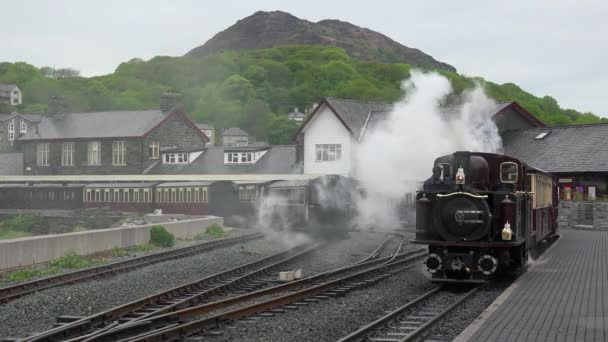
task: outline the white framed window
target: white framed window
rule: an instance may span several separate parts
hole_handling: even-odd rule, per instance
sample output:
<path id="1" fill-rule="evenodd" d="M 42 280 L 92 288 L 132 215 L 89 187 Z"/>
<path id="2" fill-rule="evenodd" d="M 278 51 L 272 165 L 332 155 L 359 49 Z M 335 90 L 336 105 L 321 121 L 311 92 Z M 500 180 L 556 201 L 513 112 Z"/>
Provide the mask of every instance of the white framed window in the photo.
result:
<path id="1" fill-rule="evenodd" d="M 0 123 L 0 141 L 3 141 L 4 139 L 4 125 Z"/>
<path id="2" fill-rule="evenodd" d="M 92 166 L 96 166 L 101 164 L 101 146 L 100 142 L 96 141 L 92 141 L 94 142 L 89 142 L 87 148 L 87 157 L 88 165 Z"/>
<path id="3" fill-rule="evenodd" d="M 112 145 L 112 164 L 115 166 L 122 166 L 126 165 L 125 159 L 126 151 L 126 145 L 125 141 L 114 141 Z"/>
<path id="4" fill-rule="evenodd" d="M 61 159 L 62 166 L 73 166 L 74 164 L 74 156 L 75 146 L 73 142 L 64 142 L 62 145 L 62 161 Z"/>
<path id="5" fill-rule="evenodd" d="M 49 166 L 50 144 L 51 143 L 41 143 L 37 144 L 37 166 Z"/>
<path id="6" fill-rule="evenodd" d="M 153 141 L 150 143 L 149 150 L 149 158 L 152 159 L 159 159 L 160 155 L 160 143 L 157 141 Z"/>
<path id="7" fill-rule="evenodd" d="M 333 161 L 340 160 L 342 155 L 341 144 L 315 144 L 316 156 L 316 161 Z"/>
<path id="8" fill-rule="evenodd" d="M 9 141 L 13 141 L 15 138 L 15 124 L 14 119 L 8 122 L 8 139 Z"/>
<path id="9" fill-rule="evenodd" d="M 188 153 L 165 153 L 167 154 L 163 154 L 164 158 L 163 163 L 168 164 L 185 164 L 189 163 L 189 157 Z"/>
<path id="10" fill-rule="evenodd" d="M 23 119 L 21 119 L 20 122 L 20 133 L 25 134 L 27 131 L 27 122 Z"/>

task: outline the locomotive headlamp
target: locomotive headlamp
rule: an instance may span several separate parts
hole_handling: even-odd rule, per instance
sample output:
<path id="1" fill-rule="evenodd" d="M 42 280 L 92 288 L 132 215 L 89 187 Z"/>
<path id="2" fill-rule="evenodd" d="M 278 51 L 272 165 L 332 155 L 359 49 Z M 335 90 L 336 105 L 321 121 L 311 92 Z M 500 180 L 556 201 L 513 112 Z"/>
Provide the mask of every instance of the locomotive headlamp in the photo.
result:
<path id="1" fill-rule="evenodd" d="M 465 182 L 465 175 L 464 171 L 462 167 L 459 167 L 457 172 L 456 174 L 455 181 L 456 179 L 456 184 L 464 184 Z"/>
<path id="2" fill-rule="evenodd" d="M 512 239 L 512 232 L 511 227 L 508 221 L 505 224 L 501 234 L 502 240 L 508 241 Z"/>

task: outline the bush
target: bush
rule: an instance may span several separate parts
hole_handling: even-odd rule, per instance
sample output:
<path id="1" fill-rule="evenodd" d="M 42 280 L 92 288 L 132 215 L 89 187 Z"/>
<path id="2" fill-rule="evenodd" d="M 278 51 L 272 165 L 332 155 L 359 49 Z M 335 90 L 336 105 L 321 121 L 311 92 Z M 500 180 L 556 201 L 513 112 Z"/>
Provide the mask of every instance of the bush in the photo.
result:
<path id="1" fill-rule="evenodd" d="M 175 239 L 174 235 L 167 231 L 163 226 L 159 225 L 154 225 L 156 226 L 151 227 L 150 234 L 150 243 L 157 246 L 170 247 L 174 245 Z"/>
<path id="2" fill-rule="evenodd" d="M 207 227 L 206 232 L 207 235 L 210 235 L 217 238 L 221 237 L 224 235 L 224 231 L 222 227 L 219 225 L 214 223 L 214 224 L 211 225 Z"/>
<path id="3" fill-rule="evenodd" d="M 70 269 L 83 268 L 92 266 L 96 263 L 82 256 L 77 254 L 74 250 L 70 250 L 63 256 L 50 262 L 49 266 L 52 268 L 57 268 Z"/>
<path id="4" fill-rule="evenodd" d="M 33 227 L 35 223 L 35 219 L 33 215 L 27 214 L 20 214 L 13 217 L 8 220 L 6 224 L 7 228 L 17 231 L 26 232 L 31 232 Z"/>

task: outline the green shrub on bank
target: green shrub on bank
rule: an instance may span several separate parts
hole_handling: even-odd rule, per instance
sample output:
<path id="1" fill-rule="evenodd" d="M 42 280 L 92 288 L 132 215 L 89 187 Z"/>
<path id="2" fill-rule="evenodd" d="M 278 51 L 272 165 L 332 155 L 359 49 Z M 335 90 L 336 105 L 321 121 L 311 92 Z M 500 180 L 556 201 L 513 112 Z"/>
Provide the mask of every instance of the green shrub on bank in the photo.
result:
<path id="1" fill-rule="evenodd" d="M 206 232 L 206 234 L 216 238 L 222 237 L 224 234 L 225 233 L 222 227 L 219 225 L 215 223 L 207 227 Z"/>
<path id="2" fill-rule="evenodd" d="M 96 265 L 93 261 L 82 256 L 77 254 L 74 250 L 69 250 L 66 254 L 61 257 L 50 262 L 50 267 L 52 268 L 73 269 L 89 267 Z"/>
<path id="3" fill-rule="evenodd" d="M 167 231 L 163 226 L 159 225 L 154 225 L 156 226 L 151 227 L 150 234 L 150 243 L 157 246 L 168 247 L 172 247 L 175 243 L 175 239 L 174 235 Z"/>
<path id="4" fill-rule="evenodd" d="M 10 229 L 15 231 L 26 232 L 30 233 L 35 223 L 35 219 L 33 215 L 29 214 L 19 214 L 7 220 L 5 226 Z"/>

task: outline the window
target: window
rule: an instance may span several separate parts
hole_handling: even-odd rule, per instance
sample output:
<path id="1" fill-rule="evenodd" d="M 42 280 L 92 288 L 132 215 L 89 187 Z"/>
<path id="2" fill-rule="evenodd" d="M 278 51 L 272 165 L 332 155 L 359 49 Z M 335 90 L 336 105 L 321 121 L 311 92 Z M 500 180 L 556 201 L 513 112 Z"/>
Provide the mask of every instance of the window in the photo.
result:
<path id="1" fill-rule="evenodd" d="M 40 166 L 49 166 L 50 143 L 39 143 L 37 146 L 37 165 Z"/>
<path id="2" fill-rule="evenodd" d="M 166 153 L 168 154 L 164 154 L 164 163 L 167 164 L 186 164 L 189 162 L 188 153 Z"/>
<path id="3" fill-rule="evenodd" d="M 257 198 L 257 189 L 255 185 L 250 185 L 244 186 L 244 185 L 239 187 L 239 200 L 244 201 L 255 201 Z"/>
<path id="4" fill-rule="evenodd" d="M 147 203 L 152 201 L 151 200 L 150 189 L 144 189 L 143 192 L 143 201 Z"/>
<path id="5" fill-rule="evenodd" d="M 316 144 L 316 161 L 335 161 L 341 159 L 341 144 Z"/>
<path id="6" fill-rule="evenodd" d="M 500 170 L 500 174 L 501 182 L 506 183 L 516 183 L 518 179 L 518 167 L 517 163 L 511 162 L 503 162 L 501 165 Z"/>
<path id="7" fill-rule="evenodd" d="M 0 141 L 3 141 L 4 139 L 3 140 L 4 136 L 4 125 L 0 123 Z"/>
<path id="8" fill-rule="evenodd" d="M 149 158 L 152 159 L 159 159 L 160 153 L 159 155 L 160 149 L 160 145 L 158 141 L 154 141 L 150 143 L 149 150 Z"/>
<path id="9" fill-rule="evenodd" d="M 15 124 L 14 120 L 10 120 L 8 124 L 8 139 L 9 141 L 13 141 L 15 138 Z"/>
<path id="10" fill-rule="evenodd" d="M 62 166 L 73 166 L 74 164 L 74 155 L 75 147 L 73 142 L 66 142 L 62 144 L 62 161 L 61 159 Z"/>
<path id="11" fill-rule="evenodd" d="M 88 156 L 87 161 L 88 159 L 88 165 L 92 166 L 96 166 L 101 164 L 100 161 L 100 151 L 101 147 L 100 142 L 89 142 L 88 145 L 87 154 Z"/>
<path id="12" fill-rule="evenodd" d="M 230 163 L 238 163 L 239 154 L 237 153 L 227 153 L 227 162 Z"/>
<path id="13" fill-rule="evenodd" d="M 122 166 L 126 165 L 125 158 L 126 150 L 125 141 L 114 141 L 112 145 L 112 164 L 115 166 Z"/>
<path id="14" fill-rule="evenodd" d="M 537 140 L 541 140 L 545 138 L 545 137 L 551 133 L 551 131 L 543 131 L 537 135 L 534 139 Z"/>
<path id="15" fill-rule="evenodd" d="M 25 134 L 27 131 L 27 122 L 23 119 L 21 119 L 20 122 L 20 133 Z"/>

